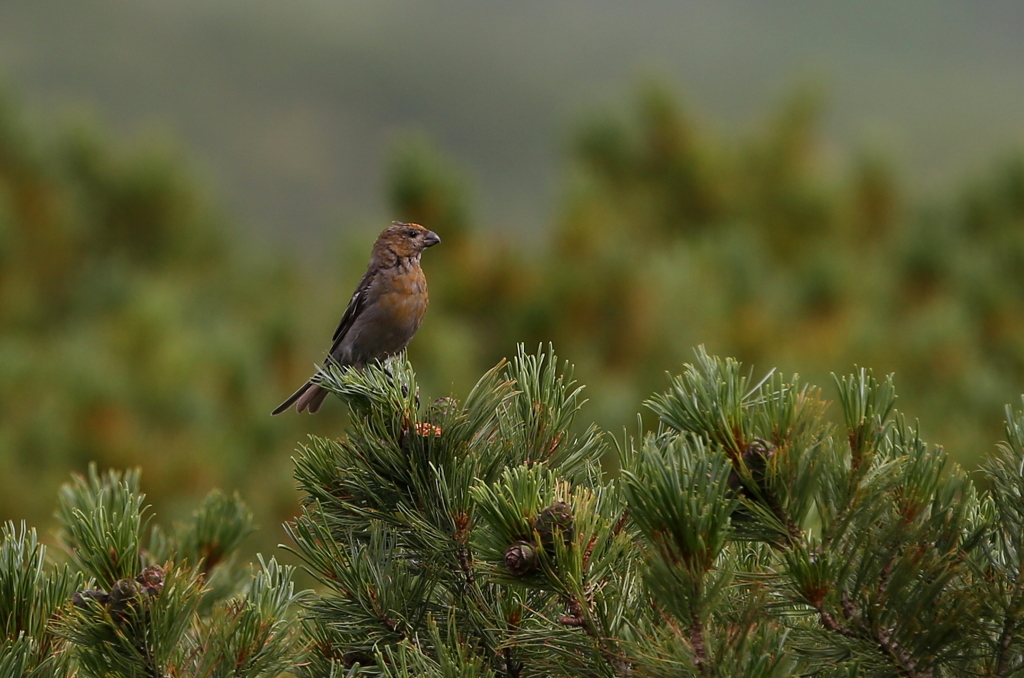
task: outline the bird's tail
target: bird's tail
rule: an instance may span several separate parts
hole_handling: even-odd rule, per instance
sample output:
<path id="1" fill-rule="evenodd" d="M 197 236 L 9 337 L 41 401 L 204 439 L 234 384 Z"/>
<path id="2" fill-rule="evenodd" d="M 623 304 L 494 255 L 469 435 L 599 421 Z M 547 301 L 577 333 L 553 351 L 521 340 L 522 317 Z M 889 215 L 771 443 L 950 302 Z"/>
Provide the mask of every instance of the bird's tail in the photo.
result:
<path id="1" fill-rule="evenodd" d="M 296 405 L 296 411 L 300 413 L 306 409 L 311 414 L 316 413 L 320 408 L 329 391 L 311 382 L 306 383 L 290 396 L 272 412 L 272 416 L 279 414 L 289 409 L 293 404 Z"/>

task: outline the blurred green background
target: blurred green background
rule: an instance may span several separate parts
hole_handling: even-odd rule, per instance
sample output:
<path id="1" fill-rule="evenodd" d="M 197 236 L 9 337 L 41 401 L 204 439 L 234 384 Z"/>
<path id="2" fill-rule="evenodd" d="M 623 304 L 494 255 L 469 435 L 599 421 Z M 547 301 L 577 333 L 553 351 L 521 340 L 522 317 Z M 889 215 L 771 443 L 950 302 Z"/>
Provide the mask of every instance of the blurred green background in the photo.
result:
<path id="1" fill-rule="evenodd" d="M 0 517 L 47 526 L 57 485 L 88 464 L 143 468 L 142 486 L 162 518 L 182 517 L 212 487 L 241 491 L 263 525 L 252 546 L 265 550 L 285 538 L 279 524 L 296 510 L 289 454 L 307 433 L 338 434 L 345 423 L 336 403 L 316 417 L 267 415 L 312 371 L 364 267 L 373 238 L 391 219 L 418 220 L 445 240 L 423 257 L 432 292 L 431 312 L 410 350 L 428 398 L 460 393 L 518 342 L 551 342 L 574 364 L 591 400 L 582 416 L 614 431 L 633 425 L 642 401 L 701 344 L 764 369 L 777 367 L 829 388 L 829 375 L 861 365 L 896 374 L 901 409 L 920 422 L 925 435 L 972 469 L 1001 436 L 1002 407 L 1024 393 L 1024 46 L 1024 10 L 1016 3 L 919 2 L 467 3 L 293 1 L 5 0 L 0 10 L 0 298 Z"/>

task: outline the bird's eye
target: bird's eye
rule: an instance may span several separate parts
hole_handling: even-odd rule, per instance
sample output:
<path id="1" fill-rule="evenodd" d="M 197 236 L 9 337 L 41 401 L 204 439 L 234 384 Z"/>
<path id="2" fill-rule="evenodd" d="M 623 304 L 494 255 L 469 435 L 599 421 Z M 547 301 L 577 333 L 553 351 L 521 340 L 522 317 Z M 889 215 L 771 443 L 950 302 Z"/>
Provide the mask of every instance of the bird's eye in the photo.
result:
<path id="1" fill-rule="evenodd" d="M 407 234 L 410 238 L 414 238 L 419 235 L 419 231 L 415 230 L 409 230 L 408 232 L 407 230 Z"/>

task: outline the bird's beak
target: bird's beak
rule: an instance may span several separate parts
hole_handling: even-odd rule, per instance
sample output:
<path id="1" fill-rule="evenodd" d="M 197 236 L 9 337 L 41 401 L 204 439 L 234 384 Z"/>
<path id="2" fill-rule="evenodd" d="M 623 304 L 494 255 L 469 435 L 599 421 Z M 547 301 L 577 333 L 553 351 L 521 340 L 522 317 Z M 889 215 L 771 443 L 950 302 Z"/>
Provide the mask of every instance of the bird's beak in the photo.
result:
<path id="1" fill-rule="evenodd" d="M 437 234 L 432 231 L 427 231 L 424 237 L 424 247 L 430 247 L 437 244 L 441 242 L 440 238 Z"/>

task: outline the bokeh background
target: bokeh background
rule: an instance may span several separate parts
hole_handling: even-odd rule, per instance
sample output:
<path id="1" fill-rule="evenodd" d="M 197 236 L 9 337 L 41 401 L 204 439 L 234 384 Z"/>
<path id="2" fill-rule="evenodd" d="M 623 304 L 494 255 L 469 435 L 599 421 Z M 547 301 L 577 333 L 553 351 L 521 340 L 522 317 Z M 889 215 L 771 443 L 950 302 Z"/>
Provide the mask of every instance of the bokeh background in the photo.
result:
<path id="1" fill-rule="evenodd" d="M 552 342 L 588 387 L 583 419 L 621 432 L 699 344 L 764 370 L 775 367 L 830 389 L 830 375 L 863 366 L 896 375 L 900 408 L 960 462 L 973 469 L 1001 437 L 1004 403 L 1018 404 L 1024 387 L 1024 9 L 1019 3 L 929 1 L 620 3 L 613 0 L 490 2 L 199 0 L 3 0 L 0 11 L 0 517 L 47 527 L 58 484 L 88 465 L 143 468 L 143 487 L 162 520 L 185 516 L 212 486 L 241 492 L 263 525 L 250 547 L 266 551 L 285 538 L 279 524 L 296 511 L 290 455 L 308 433 L 337 435 L 345 425 L 341 406 L 329 403 L 318 417 L 267 415 L 312 371 L 363 269 L 374 236 L 392 219 L 415 220 L 437 231 L 445 242 L 424 257 L 432 294 L 431 312 L 410 350 L 427 398 L 464 393 L 482 371 L 523 343 Z"/>

